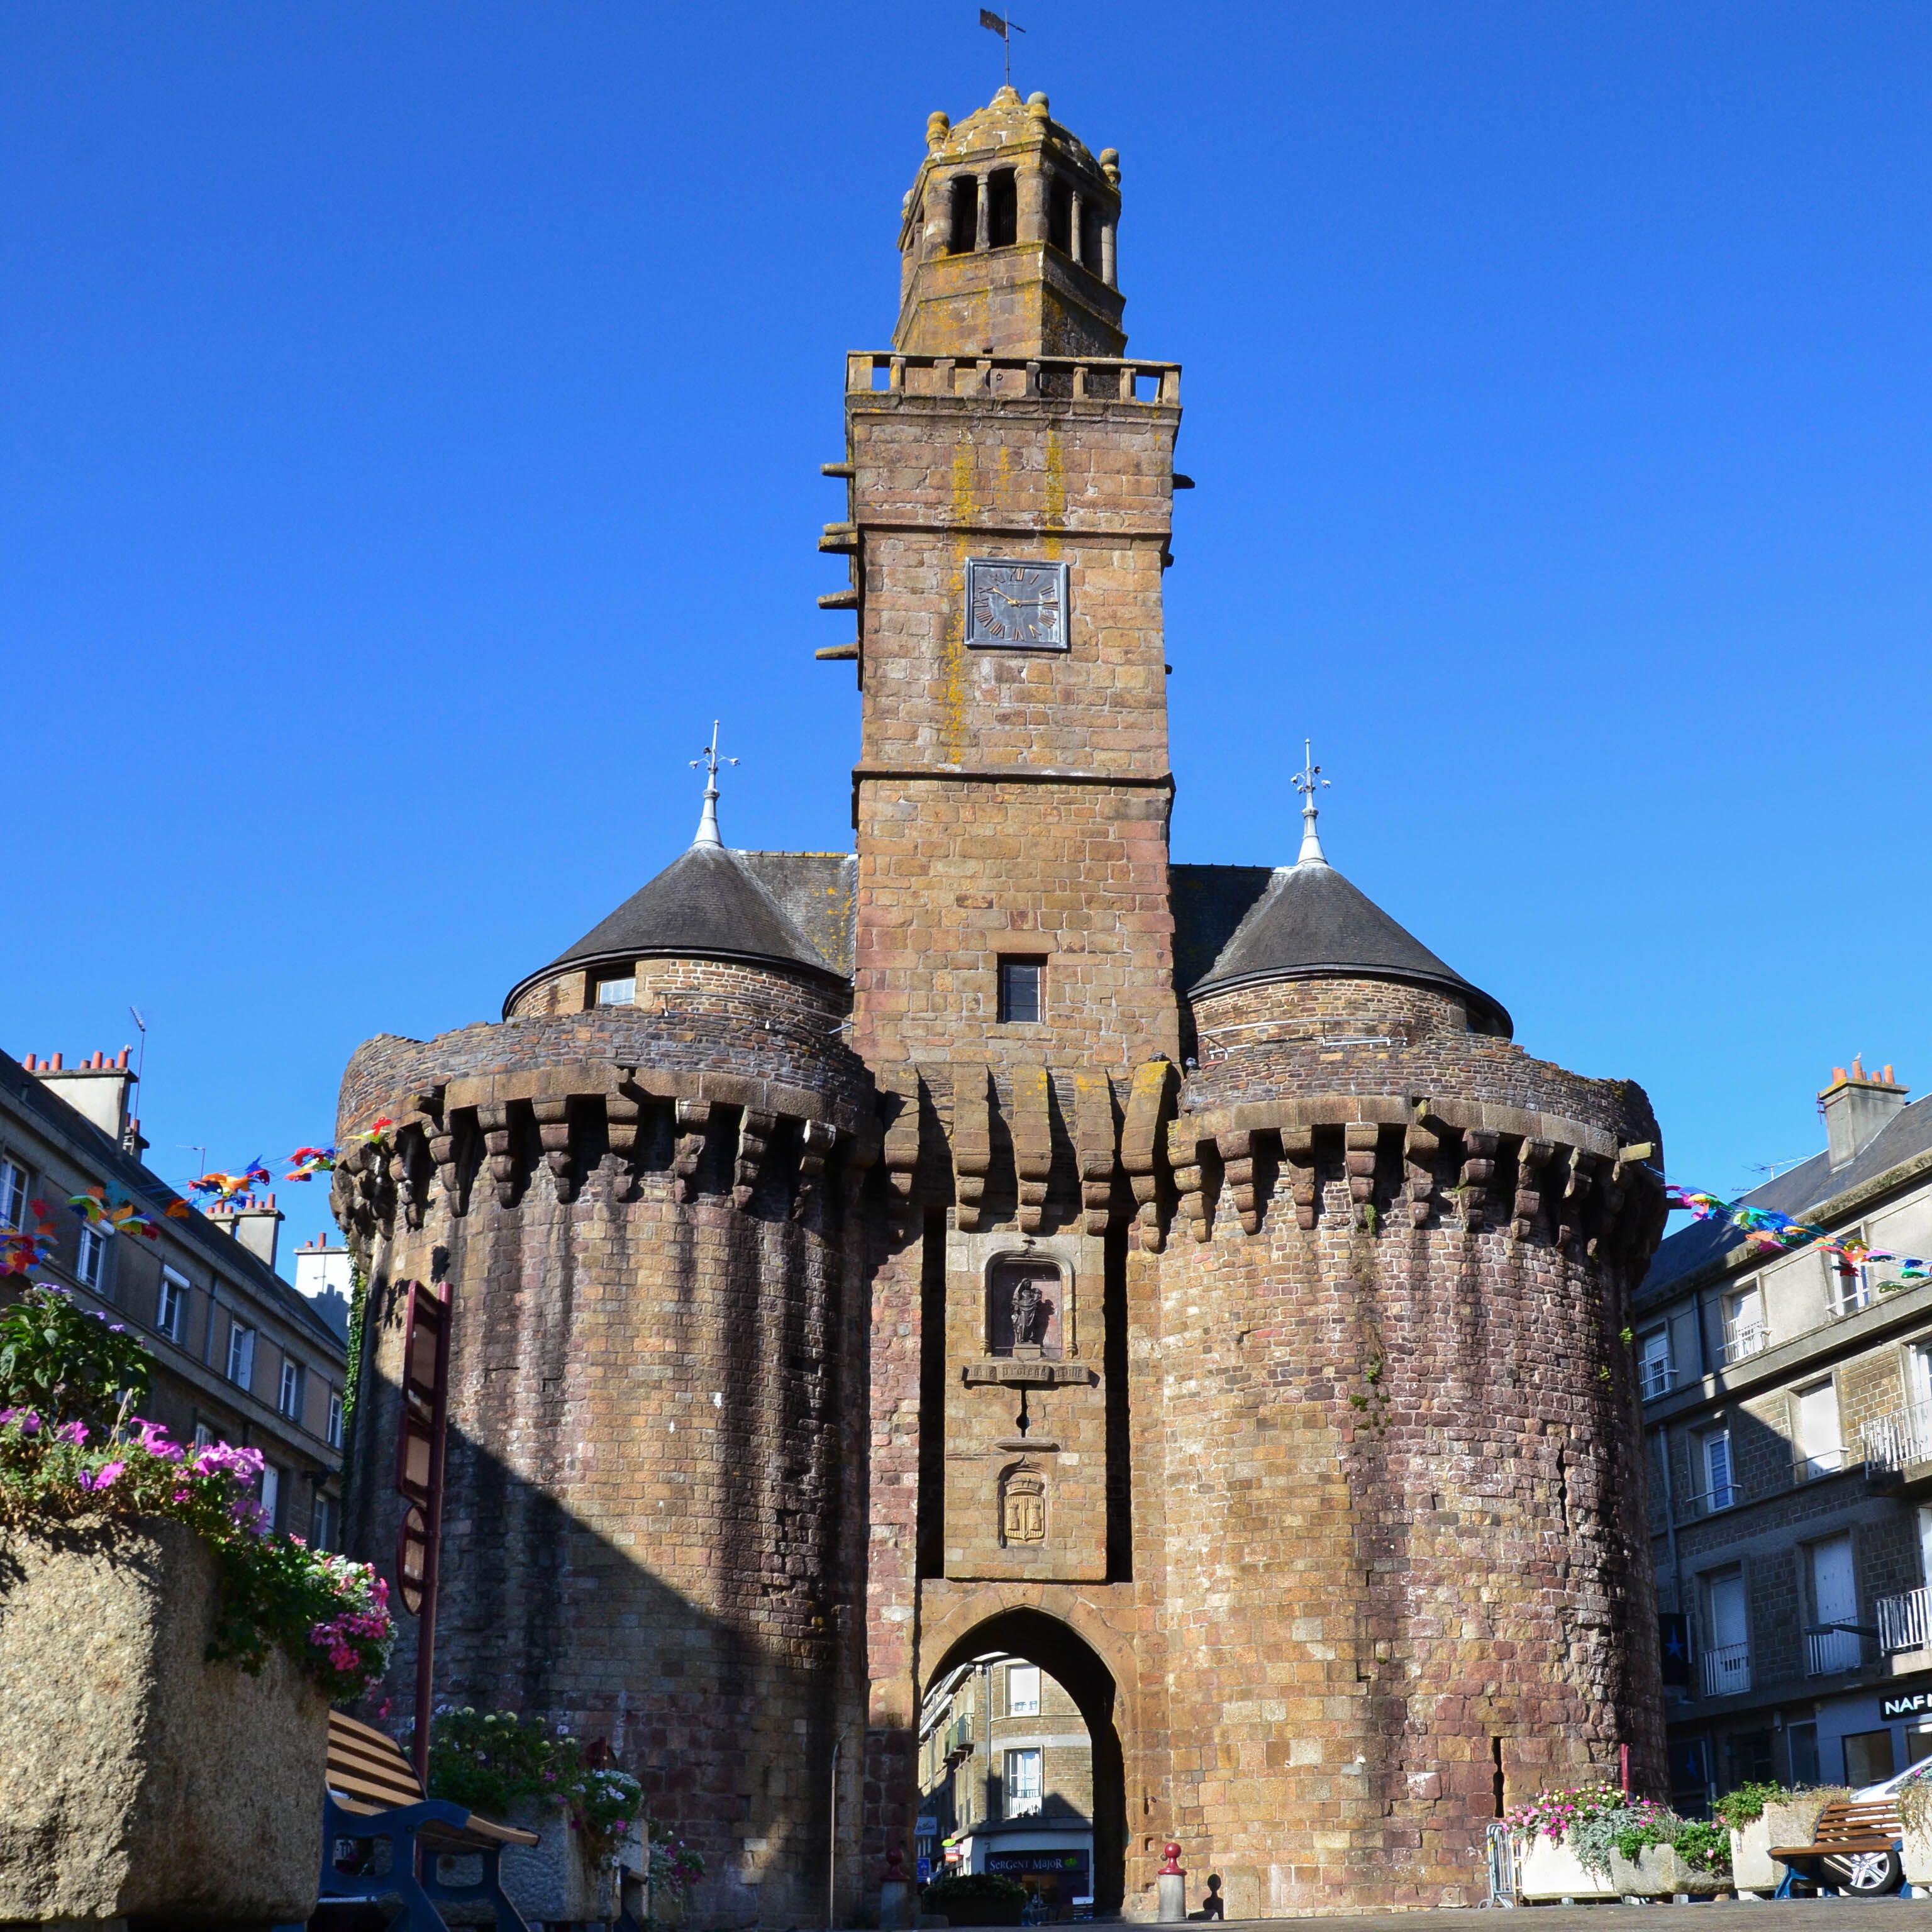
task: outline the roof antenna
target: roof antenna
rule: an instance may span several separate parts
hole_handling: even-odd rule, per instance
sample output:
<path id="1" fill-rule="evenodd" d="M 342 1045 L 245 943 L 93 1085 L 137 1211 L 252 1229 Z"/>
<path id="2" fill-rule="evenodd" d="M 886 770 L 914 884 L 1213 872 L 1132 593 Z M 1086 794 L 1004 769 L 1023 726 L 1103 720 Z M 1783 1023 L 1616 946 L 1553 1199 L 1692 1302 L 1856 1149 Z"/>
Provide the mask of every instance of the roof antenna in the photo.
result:
<path id="1" fill-rule="evenodd" d="M 1328 788 L 1330 782 L 1321 776 L 1322 767 L 1312 763 L 1312 740 L 1304 738 L 1304 771 L 1291 778 L 1293 786 L 1305 796 L 1303 810 L 1304 832 L 1296 865 L 1324 865 L 1328 864 L 1316 826 L 1318 814 L 1314 797 L 1318 789 Z"/>
<path id="2" fill-rule="evenodd" d="M 716 808 L 719 793 L 716 781 L 721 763 L 734 766 L 740 761 L 736 758 L 720 759 L 718 754 L 718 721 L 714 720 L 713 734 L 709 746 L 703 748 L 699 757 L 689 761 L 693 769 L 704 768 L 707 776 L 700 823 L 693 845 L 722 848 Z"/>

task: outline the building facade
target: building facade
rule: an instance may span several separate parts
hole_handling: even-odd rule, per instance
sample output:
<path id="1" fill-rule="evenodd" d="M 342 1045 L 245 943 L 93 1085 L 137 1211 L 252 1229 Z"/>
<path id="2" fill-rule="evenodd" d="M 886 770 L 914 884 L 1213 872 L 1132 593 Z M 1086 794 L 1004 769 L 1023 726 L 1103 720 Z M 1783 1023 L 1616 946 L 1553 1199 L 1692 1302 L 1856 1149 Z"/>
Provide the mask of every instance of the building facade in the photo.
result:
<path id="1" fill-rule="evenodd" d="M 163 1210 L 176 1192 L 140 1162 L 143 1142 L 130 1108 L 134 1080 L 125 1050 L 66 1067 L 61 1056 L 0 1057 L 0 1226 L 26 1228 L 41 1221 L 32 1204 L 43 1202 L 56 1238 L 52 1255 L 30 1278 L 57 1282 L 134 1330 L 154 1359 L 154 1382 L 142 1412 L 187 1444 L 218 1439 L 260 1449 L 266 1464 L 260 1496 L 278 1527 L 333 1547 L 339 1543 L 345 1358 L 343 1338 L 274 1268 L 280 1214 L 272 1196 L 243 1198 L 211 1215 L 170 1218 Z M 158 1223 L 154 1239 L 98 1229 L 67 1203 L 96 1187 L 111 1202 L 130 1201 Z"/>
<path id="2" fill-rule="evenodd" d="M 1652 1532 L 1661 1610 L 1676 1617 L 1683 1654 L 1667 1693 L 1673 1798 L 1693 1806 L 1748 1780 L 1868 1784 L 1932 1753 L 1932 1648 L 1926 1586 L 1932 1570 L 1932 1283 L 1906 1282 L 1883 1262 L 1857 1267 L 1818 1249 L 1766 1252 L 1731 1229 L 1696 1222 L 1662 1243 L 1637 1300 L 1635 1328 L 1648 1439 Z M 1856 1061 L 1820 1094 L 1827 1148 L 1744 1198 L 1876 1248 L 1921 1256 L 1932 1253 L 1932 1103 L 1910 1102 L 1888 1067 L 1871 1076 Z"/>
<path id="3" fill-rule="evenodd" d="M 935 1689 L 984 1655 L 1022 1659 L 1062 1687 L 1088 1735 L 1094 1909 L 1151 1917 L 1164 1839 L 1223 1875 L 1229 1915 L 1468 1900 L 1480 1886 L 1484 1830 L 1506 1803 L 1617 1764 L 1663 1776 L 1654 1613 L 1632 1358 L 1618 1339 L 1663 1221 L 1657 1128 L 1642 1091 L 1528 1058 L 1500 1002 L 1459 976 L 1328 864 L 1309 804 L 1296 862 L 1270 869 L 1173 862 L 1162 581 L 1172 560 L 1180 368 L 1126 355 L 1118 272 L 1121 167 L 1010 89 L 957 126 L 935 115 L 901 224 L 902 308 L 892 348 L 848 356 L 840 511 L 819 542 L 847 578 L 819 600 L 856 628 L 819 656 L 855 665 L 860 719 L 850 854 L 733 850 L 721 842 L 712 783 L 694 844 L 582 940 L 508 989 L 501 1022 L 360 1048 L 344 1075 L 338 1138 L 396 1121 L 336 1174 L 336 1209 L 370 1288 L 352 1516 L 358 1550 L 386 1561 L 403 1506 L 387 1488 L 407 1282 L 447 1283 L 455 1307 L 440 1693 L 546 1713 L 604 1738 L 711 1863 L 696 1912 L 707 1924 L 802 1923 L 824 1914 L 829 1847 L 852 1911 L 919 1837 L 922 1713 Z"/>
<path id="4" fill-rule="evenodd" d="M 1021 1659 L 992 1654 L 957 1666 L 932 1688 L 920 1714 L 918 1815 L 915 1821 L 916 1874 L 921 1880 L 950 1872 L 998 1874 L 1024 1885 L 1057 1918 L 1092 1906 L 1092 1744 L 1075 1700 L 1046 1672 Z"/>

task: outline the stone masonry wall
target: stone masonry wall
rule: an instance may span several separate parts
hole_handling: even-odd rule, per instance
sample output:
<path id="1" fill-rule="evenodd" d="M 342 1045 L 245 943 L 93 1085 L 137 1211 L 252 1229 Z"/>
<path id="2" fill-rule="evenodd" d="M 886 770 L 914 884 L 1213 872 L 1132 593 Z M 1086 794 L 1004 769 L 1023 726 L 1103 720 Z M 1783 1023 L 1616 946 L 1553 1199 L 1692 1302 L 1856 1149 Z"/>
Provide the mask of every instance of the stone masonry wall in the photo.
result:
<path id="1" fill-rule="evenodd" d="M 823 1912 L 832 1744 L 859 1708 L 848 1612 L 864 1570 L 865 1144 L 844 1120 L 866 1089 L 832 1030 L 837 1001 L 787 978 L 699 967 L 658 979 L 692 1000 L 668 1022 L 643 1007 L 469 1029 L 428 1043 L 373 1041 L 352 1062 L 342 1097 L 344 1137 L 375 1107 L 400 1120 L 392 1150 L 341 1171 L 337 1204 L 372 1283 L 350 1525 L 351 1546 L 389 1568 L 402 1504 L 391 1490 L 406 1281 L 448 1280 L 455 1290 L 438 1696 L 552 1717 L 612 1747 L 645 1780 L 651 1815 L 683 1831 L 708 1862 L 690 1911 L 705 1926 L 801 1923 Z M 676 1072 L 690 1098 L 646 1098 L 626 1115 L 621 1066 L 602 1092 L 584 1091 L 598 1054 Z M 705 1097 L 719 1091 L 793 1100 L 822 1124 Z M 406 1617 L 390 1695 L 406 1708 L 414 1630 Z M 856 1869 L 856 1778 L 843 1800 L 848 1870 Z"/>
<path id="2" fill-rule="evenodd" d="M 1575 1122 L 1573 1174 L 1591 1172 L 1582 1144 L 1616 1147 L 1655 1133 L 1640 1092 L 1546 1070 L 1502 1042 L 1456 1030 L 1460 1003 L 1401 987 L 1320 980 L 1249 989 L 1200 1004 L 1203 1058 L 1170 1139 L 1190 1150 L 1195 1114 L 1222 1124 L 1226 1155 L 1210 1219 L 1181 1222 L 1162 1261 L 1160 1340 L 1168 1534 L 1165 1590 L 1179 1835 L 1224 1876 L 1230 1916 L 1469 1902 L 1480 1896 L 1484 1830 L 1503 1804 L 1609 1767 L 1628 1742 L 1644 1781 L 1663 1774 L 1652 1588 L 1629 1354 L 1617 1339 L 1626 1297 L 1655 1236 L 1646 1196 L 1609 1205 L 1618 1184 L 1601 1170 L 1595 1221 L 1577 1204 L 1567 1226 L 1562 1186 L 1495 1187 L 1472 1229 L 1455 1190 L 1472 1150 L 1448 1129 L 1325 1128 L 1275 1177 L 1258 1134 L 1230 1127 L 1259 1103 L 1388 1097 L 1401 1112 L 1420 1091 L 1448 1112 L 1508 1106 L 1546 1125 L 1564 1114 Z M 1324 1033 L 1372 1022 L 1387 1043 L 1329 1048 Z"/>

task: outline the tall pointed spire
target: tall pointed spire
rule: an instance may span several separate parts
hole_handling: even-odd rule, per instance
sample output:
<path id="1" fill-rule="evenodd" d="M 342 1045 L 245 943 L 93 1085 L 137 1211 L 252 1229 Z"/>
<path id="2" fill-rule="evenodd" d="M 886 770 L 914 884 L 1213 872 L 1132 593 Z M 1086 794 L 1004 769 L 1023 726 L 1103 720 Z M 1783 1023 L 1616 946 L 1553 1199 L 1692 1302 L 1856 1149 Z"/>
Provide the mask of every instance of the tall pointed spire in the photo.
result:
<path id="1" fill-rule="evenodd" d="M 1312 763 L 1312 740 L 1304 738 L 1304 772 L 1294 776 L 1291 782 L 1305 796 L 1302 813 L 1304 831 L 1296 865 L 1328 865 L 1317 830 L 1318 811 L 1314 798 L 1318 789 L 1328 788 L 1330 782 L 1321 776 L 1322 767 Z"/>
<path id="2" fill-rule="evenodd" d="M 740 761 L 736 758 L 720 759 L 718 754 L 718 721 L 715 720 L 712 741 L 691 764 L 693 769 L 704 768 L 707 777 L 700 824 L 693 842 L 694 846 L 722 847 L 716 806 L 720 794 L 716 780 L 721 763 L 734 766 Z"/>

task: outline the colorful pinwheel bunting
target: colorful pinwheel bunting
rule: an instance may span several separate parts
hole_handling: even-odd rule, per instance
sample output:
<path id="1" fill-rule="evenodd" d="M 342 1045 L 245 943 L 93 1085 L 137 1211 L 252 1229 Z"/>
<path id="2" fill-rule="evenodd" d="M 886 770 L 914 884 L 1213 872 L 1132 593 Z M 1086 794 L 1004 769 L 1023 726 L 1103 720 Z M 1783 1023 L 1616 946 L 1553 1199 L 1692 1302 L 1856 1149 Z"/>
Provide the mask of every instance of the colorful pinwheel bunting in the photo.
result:
<path id="1" fill-rule="evenodd" d="M 388 1132 L 396 1124 L 388 1116 L 377 1117 L 370 1128 L 350 1137 L 361 1144 L 375 1144 L 386 1139 Z"/>
<path id="2" fill-rule="evenodd" d="M 320 1174 L 332 1171 L 338 1164 L 338 1150 L 333 1148 L 298 1147 L 289 1158 L 292 1169 L 285 1177 L 286 1180 L 308 1182 Z"/>
<path id="3" fill-rule="evenodd" d="M 225 1202 L 250 1192 L 255 1186 L 269 1183 L 273 1178 L 267 1168 L 258 1158 L 237 1174 L 211 1172 L 189 1182 L 190 1190 Z"/>
<path id="4" fill-rule="evenodd" d="M 1789 1251 L 1810 1247 L 1838 1256 L 1854 1268 L 1880 1264 L 1896 1270 L 1900 1282 L 1914 1282 L 1932 1279 L 1932 1260 L 1876 1249 L 1857 1238 L 1834 1238 L 1824 1227 L 1800 1221 L 1778 1211 L 1739 1202 L 1729 1202 L 1708 1192 L 1685 1189 L 1666 1182 L 1666 1196 L 1671 1207 L 1686 1209 L 1699 1219 L 1736 1228 L 1754 1246 L 1766 1250 Z"/>
<path id="5" fill-rule="evenodd" d="M 50 1260 L 56 1246 L 56 1230 L 50 1216 L 51 1210 L 45 1202 L 34 1198 L 28 1204 L 35 1221 L 32 1231 L 0 1226 L 0 1276 L 27 1274 Z"/>
<path id="6" fill-rule="evenodd" d="M 158 1226 L 152 1217 L 141 1212 L 132 1202 L 122 1196 L 110 1202 L 104 1186 L 96 1186 L 69 1198 L 68 1203 L 94 1227 L 108 1234 L 139 1234 L 148 1239 L 158 1238 Z"/>

